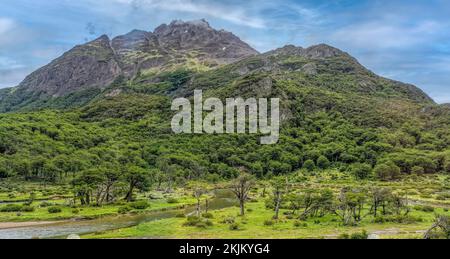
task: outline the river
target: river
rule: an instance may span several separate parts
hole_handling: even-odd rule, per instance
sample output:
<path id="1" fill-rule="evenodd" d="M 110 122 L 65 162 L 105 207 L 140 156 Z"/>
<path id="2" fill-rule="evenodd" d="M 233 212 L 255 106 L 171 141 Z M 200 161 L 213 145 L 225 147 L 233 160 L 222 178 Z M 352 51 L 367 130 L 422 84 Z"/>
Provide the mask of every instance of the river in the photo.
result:
<path id="1" fill-rule="evenodd" d="M 195 209 L 195 206 L 191 206 L 181 210 L 177 209 L 164 211 L 152 212 L 134 215 L 130 215 L 114 217 L 105 217 L 93 220 L 79 221 L 66 221 L 58 223 L 46 225 L 26 227 L 6 229 L 0 230 L 0 239 L 30 239 L 37 238 L 41 239 L 50 238 L 65 238 L 72 234 L 80 235 L 131 227 L 147 222 L 155 221 L 174 217 L 178 214 L 182 212 L 186 214 L 192 213 Z M 223 192 L 217 192 L 215 197 L 209 203 L 209 210 L 216 210 L 221 209 L 237 205 L 236 204 L 236 200 L 230 197 L 229 193 Z"/>

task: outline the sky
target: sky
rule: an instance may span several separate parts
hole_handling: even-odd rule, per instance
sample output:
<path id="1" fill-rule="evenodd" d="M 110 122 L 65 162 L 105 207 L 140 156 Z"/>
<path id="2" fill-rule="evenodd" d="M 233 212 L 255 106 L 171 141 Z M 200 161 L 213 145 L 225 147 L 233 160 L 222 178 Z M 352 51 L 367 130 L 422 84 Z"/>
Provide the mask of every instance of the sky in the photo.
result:
<path id="1" fill-rule="evenodd" d="M 151 31 L 159 25 L 176 19 L 189 20 L 205 19 L 215 28 L 231 31 L 262 53 L 289 44 L 305 47 L 321 43 L 325 43 L 342 49 L 358 59 L 363 65 L 380 75 L 400 81 L 417 85 L 432 97 L 438 103 L 450 102 L 450 0 L 278 0 L 230 0 L 224 1 L 212 0 L 3 0 L 0 3 L 0 88 L 15 86 L 23 80 L 26 75 L 56 58 L 76 45 L 92 40 L 104 34 L 112 37 L 126 33 L 134 29 Z"/>

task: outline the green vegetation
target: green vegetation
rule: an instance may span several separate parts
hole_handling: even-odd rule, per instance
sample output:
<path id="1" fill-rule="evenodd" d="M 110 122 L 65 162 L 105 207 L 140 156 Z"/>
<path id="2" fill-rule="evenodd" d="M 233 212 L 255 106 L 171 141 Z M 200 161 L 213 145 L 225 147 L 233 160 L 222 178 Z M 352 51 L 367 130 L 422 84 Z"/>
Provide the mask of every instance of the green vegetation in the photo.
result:
<path id="1" fill-rule="evenodd" d="M 90 237 L 218 237 L 222 238 L 251 237 L 276 238 L 321 237 L 364 238 L 365 234 L 392 228 L 399 230 L 391 235 L 416 238 L 433 224 L 436 213 L 448 215 L 450 176 L 450 109 L 432 103 L 420 94 L 394 82 L 377 77 L 346 57 L 312 60 L 298 59 L 281 55 L 269 56 L 261 55 L 212 70 L 202 71 L 180 69 L 138 75 L 129 81 L 122 77 L 106 89 L 52 100 L 58 106 L 24 106 L 18 111 L 0 114 L 0 201 L 15 202 L 0 206 L 0 222 L 86 218 L 153 211 L 195 205 L 196 213 L 186 218 L 181 216 L 143 224 L 132 228 L 104 233 Z M 260 145 L 256 135 L 174 135 L 170 128 L 170 103 L 173 95 L 191 95 L 193 89 L 204 89 L 204 96 L 229 97 L 281 97 L 282 125 L 280 140 L 276 145 Z M 240 208 L 227 208 L 217 211 L 202 211 L 216 185 L 233 190 Z M 306 63 L 316 65 L 316 73 L 307 73 L 301 69 Z M 434 229 L 443 229 L 445 220 L 440 220 Z M 269 65 L 280 68 L 269 73 L 265 68 Z M 34 109 L 47 107 L 64 109 Z"/>

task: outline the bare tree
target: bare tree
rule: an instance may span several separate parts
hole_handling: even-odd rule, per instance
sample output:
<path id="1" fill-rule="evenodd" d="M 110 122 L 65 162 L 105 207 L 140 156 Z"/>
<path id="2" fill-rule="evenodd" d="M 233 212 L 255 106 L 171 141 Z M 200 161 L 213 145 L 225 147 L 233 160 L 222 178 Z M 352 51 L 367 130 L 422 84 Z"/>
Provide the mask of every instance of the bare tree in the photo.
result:
<path id="1" fill-rule="evenodd" d="M 249 174 L 245 173 L 242 173 L 239 177 L 234 180 L 231 185 L 231 190 L 239 201 L 240 207 L 240 215 L 243 216 L 245 215 L 245 203 L 248 199 L 249 197 L 249 193 L 251 189 L 254 185 L 255 184 L 254 177 Z"/>
<path id="2" fill-rule="evenodd" d="M 440 236 L 443 238 L 450 239 L 450 217 L 441 215 L 438 215 L 435 220 L 435 222 L 429 230 L 425 233 L 424 238 L 424 239 L 428 239 L 439 238 Z M 443 231 L 441 235 L 435 233 L 439 230 Z"/>
<path id="3" fill-rule="evenodd" d="M 278 219 L 279 217 L 279 213 L 283 199 L 285 194 L 288 193 L 289 184 L 287 178 L 281 177 L 276 177 L 272 182 L 274 199 L 275 207 L 275 214 L 274 219 Z"/>

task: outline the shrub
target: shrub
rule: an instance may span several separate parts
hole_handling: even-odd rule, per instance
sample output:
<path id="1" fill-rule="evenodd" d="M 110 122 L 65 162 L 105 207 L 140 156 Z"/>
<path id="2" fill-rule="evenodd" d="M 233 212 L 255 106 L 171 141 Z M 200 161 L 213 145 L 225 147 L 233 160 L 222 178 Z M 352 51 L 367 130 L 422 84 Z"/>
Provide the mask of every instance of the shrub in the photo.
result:
<path id="1" fill-rule="evenodd" d="M 118 213 L 121 214 L 125 214 L 129 213 L 132 209 L 131 207 L 127 206 L 122 206 L 124 207 L 120 207 L 118 210 Z"/>
<path id="2" fill-rule="evenodd" d="M 425 169 L 423 167 L 417 166 L 415 166 L 413 167 L 411 172 L 414 174 L 419 175 L 423 175 L 425 173 Z"/>
<path id="3" fill-rule="evenodd" d="M 350 235 L 346 233 L 343 233 L 339 235 L 338 238 L 339 239 L 346 239 L 344 240 L 350 239 Z"/>
<path id="4" fill-rule="evenodd" d="M 150 206 L 148 202 L 146 201 L 138 201 L 136 202 L 130 203 L 130 205 L 129 206 L 134 209 L 138 210 L 142 210 L 146 209 Z"/>
<path id="5" fill-rule="evenodd" d="M 196 226 L 200 221 L 201 223 L 201 219 L 199 217 L 195 216 L 190 216 L 186 219 L 188 220 L 182 225 L 185 226 Z"/>
<path id="6" fill-rule="evenodd" d="M 416 205 L 418 206 L 414 206 L 415 211 L 416 210 L 430 213 L 435 211 L 435 208 L 431 206 L 427 205 Z"/>
<path id="7" fill-rule="evenodd" d="M 175 198 L 172 197 L 167 199 L 167 203 L 172 204 L 176 204 L 180 202 Z"/>
<path id="8" fill-rule="evenodd" d="M 273 220 L 265 220 L 264 222 L 264 226 L 273 226 L 275 224 Z"/>
<path id="9" fill-rule="evenodd" d="M 186 217 L 184 213 L 179 213 L 174 216 L 177 218 L 185 218 Z"/>
<path id="10" fill-rule="evenodd" d="M 193 226 L 200 228 L 206 228 L 213 225 L 213 222 L 209 220 L 205 220 L 199 217 L 195 216 L 190 216 L 186 219 L 188 220 L 182 225 L 184 226 L 188 226 L 195 227 Z"/>
<path id="11" fill-rule="evenodd" d="M 35 210 L 35 208 L 31 206 L 26 205 L 28 206 L 23 206 L 21 210 L 21 212 L 34 212 Z"/>
<path id="12" fill-rule="evenodd" d="M 303 166 L 304 170 L 305 168 L 308 172 L 312 172 L 315 168 L 315 164 L 313 160 L 306 160 Z"/>
<path id="13" fill-rule="evenodd" d="M 201 221 L 197 223 L 193 226 L 200 228 L 205 228 L 203 229 L 207 228 L 207 224 L 205 222 Z"/>
<path id="14" fill-rule="evenodd" d="M 230 225 L 229 228 L 231 231 L 235 231 L 240 229 L 240 225 L 238 223 L 234 223 Z"/>
<path id="15" fill-rule="evenodd" d="M 368 238 L 368 234 L 366 230 L 361 231 L 363 232 L 358 233 L 354 233 L 350 235 L 350 239 L 357 240 L 369 239 Z"/>
<path id="16" fill-rule="evenodd" d="M 221 223 L 226 224 L 234 224 L 235 222 L 235 218 L 233 217 L 228 217 L 224 219 Z"/>
<path id="17" fill-rule="evenodd" d="M 46 210 L 48 210 L 48 213 L 52 214 L 61 213 L 62 211 L 63 210 L 59 207 L 53 206 L 54 207 L 50 207 Z"/>
<path id="18" fill-rule="evenodd" d="M 210 219 L 214 218 L 213 214 L 211 213 L 203 213 L 202 216 L 204 218 Z"/>
<path id="19" fill-rule="evenodd" d="M 80 210 L 76 208 L 75 208 L 73 209 L 72 210 L 72 214 L 79 214 L 80 212 Z"/>
<path id="20" fill-rule="evenodd" d="M 9 204 L 5 206 L 1 208 L 0 207 L 0 212 L 20 212 L 22 210 L 22 206 L 18 204 Z"/>
<path id="21" fill-rule="evenodd" d="M 317 166 L 321 169 L 327 169 L 330 165 L 330 161 L 326 158 L 328 157 L 322 156 L 320 156 L 317 161 Z"/>
<path id="22" fill-rule="evenodd" d="M 206 225 L 207 226 L 209 227 L 214 225 L 212 221 L 210 220 L 207 220 L 203 221 Z"/>
<path id="23" fill-rule="evenodd" d="M 45 201 L 43 202 L 41 202 L 39 206 L 39 207 L 44 208 L 53 206 L 55 205 L 49 202 Z"/>
<path id="24" fill-rule="evenodd" d="M 356 163 L 351 166 L 351 173 L 358 179 L 365 179 L 369 178 L 372 172 L 372 168 L 370 165 L 366 164 Z"/>
<path id="25" fill-rule="evenodd" d="M 351 239 L 355 240 L 364 239 L 368 239 L 368 234 L 366 230 L 364 230 L 361 232 L 354 233 L 350 235 L 346 233 L 344 233 L 338 236 L 338 239 Z"/>

